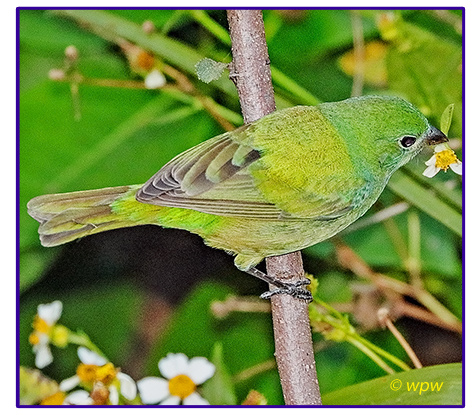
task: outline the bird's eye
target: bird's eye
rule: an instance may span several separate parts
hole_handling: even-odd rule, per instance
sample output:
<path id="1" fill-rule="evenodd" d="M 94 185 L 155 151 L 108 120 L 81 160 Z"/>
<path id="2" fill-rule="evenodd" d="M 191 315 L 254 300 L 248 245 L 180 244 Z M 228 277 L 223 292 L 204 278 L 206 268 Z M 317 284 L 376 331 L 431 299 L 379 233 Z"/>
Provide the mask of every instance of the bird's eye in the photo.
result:
<path id="1" fill-rule="evenodd" d="M 412 136 L 404 136 L 399 140 L 400 144 L 403 148 L 408 148 L 412 146 L 416 141 L 416 137 Z"/>

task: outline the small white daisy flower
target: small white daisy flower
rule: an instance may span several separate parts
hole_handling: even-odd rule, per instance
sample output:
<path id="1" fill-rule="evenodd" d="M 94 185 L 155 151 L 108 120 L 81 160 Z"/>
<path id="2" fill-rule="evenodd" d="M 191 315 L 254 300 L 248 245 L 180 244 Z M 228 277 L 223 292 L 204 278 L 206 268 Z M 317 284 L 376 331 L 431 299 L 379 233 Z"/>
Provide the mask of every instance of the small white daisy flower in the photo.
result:
<path id="1" fill-rule="evenodd" d="M 182 402 L 185 405 L 209 405 L 208 401 L 200 396 L 196 391 L 197 386 L 203 383 L 212 377 L 215 372 L 215 366 L 204 357 L 195 357 L 190 359 L 182 353 L 174 354 L 170 352 L 167 356 L 159 361 L 158 366 L 161 373 L 166 379 L 155 377 L 146 377 L 138 381 L 137 384 L 140 396 L 144 404 L 178 405 Z"/>
<path id="2" fill-rule="evenodd" d="M 30 334 L 29 339 L 30 344 L 32 344 L 35 355 L 35 365 L 40 369 L 45 367 L 53 361 L 53 357 L 50 349 L 50 345 L 55 324 L 59 319 L 62 313 L 62 303 L 57 300 L 48 304 L 41 304 L 38 306 L 37 313 L 32 324 L 34 331 Z"/>
<path id="3" fill-rule="evenodd" d="M 83 390 L 78 390 L 71 393 L 66 396 L 63 402 L 63 405 L 93 405 L 94 403 L 93 399 L 91 398 L 89 393 L 87 391 Z"/>
<path id="4" fill-rule="evenodd" d="M 462 162 L 458 160 L 456 155 L 452 149 L 446 143 L 442 143 L 435 146 L 434 150 L 434 154 L 425 164 L 428 166 L 423 173 L 424 176 L 431 178 L 435 176 L 440 170 L 444 170 L 446 172 L 449 168 L 457 174 L 462 176 Z"/>
<path id="5" fill-rule="evenodd" d="M 61 391 L 69 391 L 79 385 L 90 391 L 88 394 L 94 404 L 105 404 L 109 403 L 116 406 L 119 402 L 119 396 L 121 395 L 129 401 L 135 399 L 137 392 L 136 384 L 130 376 L 121 372 L 103 357 L 92 351 L 84 347 L 78 347 L 78 355 L 81 362 L 77 368 L 76 375 L 62 381 L 59 386 Z"/>

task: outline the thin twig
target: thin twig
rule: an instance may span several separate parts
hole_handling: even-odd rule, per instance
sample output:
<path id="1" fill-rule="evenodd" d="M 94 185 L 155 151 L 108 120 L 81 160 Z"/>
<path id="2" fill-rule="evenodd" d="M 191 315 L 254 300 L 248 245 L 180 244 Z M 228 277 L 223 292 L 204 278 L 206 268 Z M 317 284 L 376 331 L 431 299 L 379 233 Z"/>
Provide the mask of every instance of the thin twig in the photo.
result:
<path id="1" fill-rule="evenodd" d="M 262 313 L 266 313 L 270 312 L 270 304 L 266 301 L 260 299 L 254 298 L 246 298 L 240 297 L 232 296 L 227 298 L 223 301 L 216 301 L 211 304 L 211 310 L 216 318 L 223 319 L 227 317 L 230 313 L 235 312 L 251 312 L 255 313 L 258 312 Z"/>
<path id="2" fill-rule="evenodd" d="M 267 360 L 256 365 L 250 367 L 236 374 L 232 379 L 236 382 L 242 382 L 260 374 L 270 370 L 274 369 L 276 365 L 275 360 L 271 359 L 272 360 Z"/>
<path id="3" fill-rule="evenodd" d="M 287 295 L 274 295 L 271 300 L 275 342 L 275 354 L 286 405 L 321 405 L 321 400 L 316 372 L 307 303 Z M 275 107 L 274 95 L 269 64 L 269 59 L 261 10 L 229 10 L 227 14 L 232 42 L 232 50 L 233 60 L 230 67 L 230 76 L 236 85 L 245 122 L 252 122 L 274 111 Z M 267 258 L 267 273 L 280 280 L 291 281 L 305 278 L 300 252 L 277 257 Z"/>
<path id="4" fill-rule="evenodd" d="M 404 349 L 414 364 L 415 368 L 422 368 L 422 365 L 415 353 L 407 341 L 395 326 L 390 319 L 388 315 L 388 311 L 385 307 L 378 310 L 378 317 L 381 325 L 387 327 L 391 332 L 400 344 Z"/>
<path id="5" fill-rule="evenodd" d="M 398 316 L 406 315 L 459 333 L 462 333 L 462 325 L 456 317 L 434 297 L 423 288 L 418 288 L 406 283 L 376 272 L 371 269 L 351 248 L 339 241 L 336 244 L 336 251 L 339 263 L 344 267 L 348 268 L 357 276 L 371 280 L 374 285 L 385 295 L 392 305 L 392 312 L 396 312 Z M 428 310 L 423 309 L 417 306 L 411 305 L 404 300 L 402 296 L 409 296 L 415 299 L 425 306 Z"/>

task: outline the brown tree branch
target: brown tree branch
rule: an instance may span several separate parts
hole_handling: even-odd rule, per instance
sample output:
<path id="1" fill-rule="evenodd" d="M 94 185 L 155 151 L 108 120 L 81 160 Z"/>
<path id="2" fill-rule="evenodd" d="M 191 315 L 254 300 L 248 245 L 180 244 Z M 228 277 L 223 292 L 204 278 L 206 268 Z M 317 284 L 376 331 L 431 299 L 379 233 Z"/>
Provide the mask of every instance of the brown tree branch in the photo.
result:
<path id="1" fill-rule="evenodd" d="M 275 342 L 275 354 L 286 405 L 321 405 L 321 400 L 316 372 L 307 303 L 287 295 L 275 295 L 271 300 Z M 261 10 L 228 10 L 227 14 L 232 42 L 232 52 L 233 60 L 230 68 L 231 72 L 230 76 L 236 85 L 239 96 L 243 116 L 246 123 L 254 121 L 274 111 L 275 107 L 274 93 L 271 81 L 270 65 Z M 304 278 L 304 271 L 300 252 L 296 252 L 282 256 L 267 258 L 267 274 L 283 281 L 292 282 Z"/>

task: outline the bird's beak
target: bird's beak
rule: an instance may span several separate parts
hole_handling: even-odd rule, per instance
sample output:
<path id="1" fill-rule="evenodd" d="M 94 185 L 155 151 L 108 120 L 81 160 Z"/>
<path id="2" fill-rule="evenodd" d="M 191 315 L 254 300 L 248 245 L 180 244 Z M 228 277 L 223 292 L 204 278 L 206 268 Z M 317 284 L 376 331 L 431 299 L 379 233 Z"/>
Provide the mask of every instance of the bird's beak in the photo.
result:
<path id="1" fill-rule="evenodd" d="M 429 128 L 427 135 L 426 133 L 425 140 L 426 144 L 431 146 L 434 145 L 440 144 L 448 141 L 448 139 L 445 134 L 436 128 L 432 126 L 430 126 L 430 130 Z"/>

